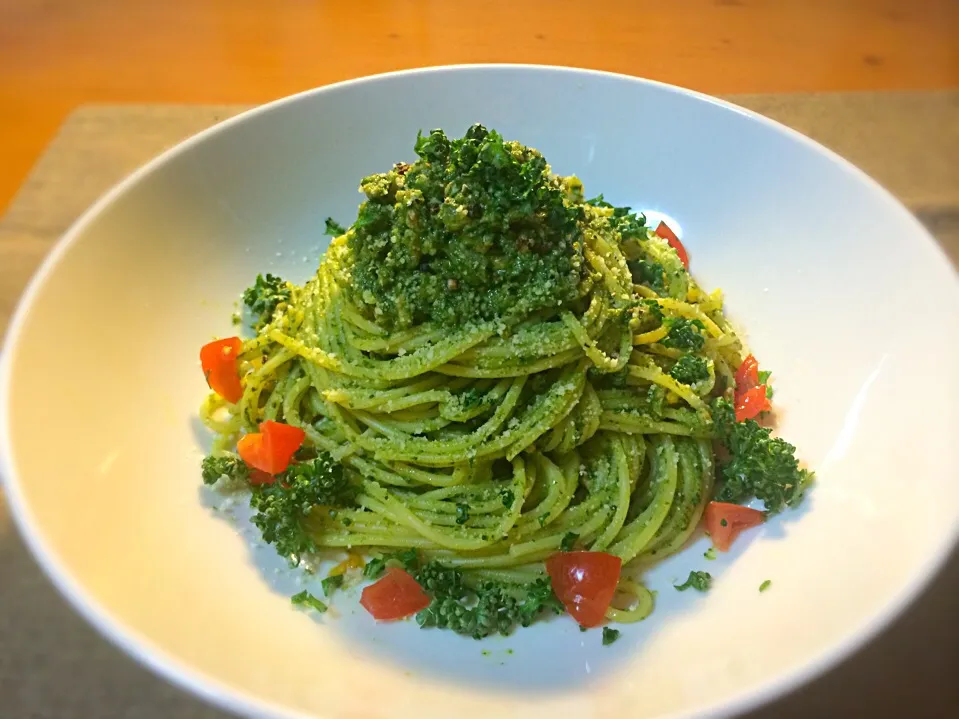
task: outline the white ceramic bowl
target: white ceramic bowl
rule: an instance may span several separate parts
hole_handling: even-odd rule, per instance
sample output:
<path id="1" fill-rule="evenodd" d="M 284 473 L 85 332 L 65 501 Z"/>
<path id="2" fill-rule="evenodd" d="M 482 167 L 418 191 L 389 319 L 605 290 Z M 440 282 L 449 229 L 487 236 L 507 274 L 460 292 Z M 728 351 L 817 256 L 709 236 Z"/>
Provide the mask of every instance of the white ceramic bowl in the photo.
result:
<path id="1" fill-rule="evenodd" d="M 957 372 L 959 283 L 940 250 L 913 217 L 879 186 L 843 160 L 789 129 L 726 103 L 660 84 L 595 72 L 501 66 L 432 69 L 352 81 L 282 100 L 219 125 L 163 155 L 110 192 L 68 232 L 31 284 L 11 326 L 0 376 L 0 458 L 14 515 L 31 548 L 56 585 L 103 633 L 164 676 L 231 710 L 256 715 L 418 719 L 595 718 L 723 715 L 757 705 L 828 668 L 887 623 L 923 587 L 952 545 L 957 533 Z M 313 272 L 325 244 L 323 218 L 353 219 L 359 178 L 410 157 L 416 130 L 442 127 L 457 135 L 476 120 L 542 150 L 557 172 L 578 174 L 588 190 L 616 202 L 667 213 L 681 224 L 695 272 L 707 286 L 726 289 L 730 313 L 745 327 L 758 357 L 776 373 L 780 428 L 819 475 L 804 508 L 778 517 L 717 562 L 704 562 L 705 539 L 647 575 L 659 595 L 655 614 L 606 649 L 595 632 L 581 634 L 571 621 L 552 621 L 501 639 L 479 642 L 403 624 L 377 627 L 349 596 L 320 621 L 289 607 L 297 578 L 209 507 L 217 501 L 200 487 L 198 464 L 208 439 L 194 418 L 205 389 L 196 352 L 214 333 L 229 334 L 234 300 L 257 272 L 270 270 L 300 281 Z M 708 569 L 717 580 L 709 595 L 674 592 L 669 584 L 693 569 Z"/>

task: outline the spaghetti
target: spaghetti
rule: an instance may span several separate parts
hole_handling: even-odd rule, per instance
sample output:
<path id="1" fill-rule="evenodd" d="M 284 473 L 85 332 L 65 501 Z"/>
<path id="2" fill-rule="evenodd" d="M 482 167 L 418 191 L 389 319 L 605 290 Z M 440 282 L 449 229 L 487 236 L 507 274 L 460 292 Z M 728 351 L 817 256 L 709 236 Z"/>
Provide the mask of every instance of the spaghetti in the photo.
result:
<path id="1" fill-rule="evenodd" d="M 714 462 L 711 398 L 734 393 L 734 376 L 747 352 L 723 314 L 721 294 L 704 292 L 690 276 L 670 242 L 646 226 L 643 217 L 598 200 L 585 202 L 578 179 L 554 177 L 546 166 L 542 180 L 575 215 L 578 230 L 564 260 L 562 277 L 574 276 L 574 290 L 549 307 L 541 292 L 518 296 L 510 311 L 455 315 L 455 323 L 419 313 L 394 292 L 389 304 L 363 290 L 357 278 L 364 216 L 332 242 L 315 275 L 302 286 L 287 285 L 288 295 L 237 353 L 243 395 L 234 403 L 212 392 L 202 405 L 202 418 L 216 434 L 215 452 L 231 452 L 241 436 L 268 419 L 303 429 L 307 449 L 327 453 L 342 466 L 356 493 L 352 506 L 308 512 L 306 526 L 317 547 L 372 551 L 415 549 L 422 559 L 460 570 L 474 582 L 528 583 L 544 575 L 544 560 L 559 551 L 574 548 L 608 553 L 637 566 L 667 557 L 685 545 L 713 496 Z M 620 623 L 642 619 L 652 610 L 652 594 L 625 574 L 618 589 L 632 600 L 608 608 L 607 617 Z M 394 184 L 386 201 L 400 207 L 414 171 L 404 165 L 381 177 Z M 449 295 L 456 295 L 470 277 L 441 278 Z M 438 270 L 421 262 L 393 281 Z M 539 280 L 535 267 L 523 281 L 534 286 Z"/>

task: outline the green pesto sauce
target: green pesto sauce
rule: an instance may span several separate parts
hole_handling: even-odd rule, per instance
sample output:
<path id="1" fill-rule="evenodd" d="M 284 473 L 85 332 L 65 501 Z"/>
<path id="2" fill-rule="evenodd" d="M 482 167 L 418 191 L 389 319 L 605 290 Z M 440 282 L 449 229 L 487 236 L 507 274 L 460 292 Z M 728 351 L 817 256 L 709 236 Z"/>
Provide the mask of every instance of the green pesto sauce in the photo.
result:
<path id="1" fill-rule="evenodd" d="M 440 129 L 418 138 L 414 149 L 419 157 L 412 165 L 398 164 L 388 172 L 363 178 L 360 189 L 367 196 L 346 239 L 353 256 L 352 283 L 356 301 L 371 308 L 376 321 L 388 326 L 405 327 L 428 321 L 447 326 L 489 321 L 511 324 L 539 310 L 567 305 L 582 294 L 585 211 L 577 180 L 567 181 L 552 174 L 543 156 L 536 150 L 502 138 L 498 133 L 474 124 L 462 139 L 450 140 Z"/>

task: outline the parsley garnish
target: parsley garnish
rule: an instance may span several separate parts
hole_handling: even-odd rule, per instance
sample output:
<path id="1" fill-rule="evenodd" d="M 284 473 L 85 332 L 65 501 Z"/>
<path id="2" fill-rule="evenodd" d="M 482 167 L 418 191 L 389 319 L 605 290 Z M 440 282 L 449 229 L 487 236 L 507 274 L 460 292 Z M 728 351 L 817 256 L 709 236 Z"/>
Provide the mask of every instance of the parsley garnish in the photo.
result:
<path id="1" fill-rule="evenodd" d="M 321 584 L 324 596 L 329 597 L 335 590 L 343 585 L 344 577 L 342 574 L 337 575 L 331 575 L 322 580 Z"/>
<path id="2" fill-rule="evenodd" d="M 323 613 L 327 611 L 327 606 L 321 601 L 312 595 L 309 591 L 304 590 L 291 597 L 291 603 L 295 606 L 301 606 L 311 608 L 320 613 Z"/>
<path id="3" fill-rule="evenodd" d="M 368 579 L 378 579 L 384 572 L 386 567 L 386 563 L 384 559 L 380 557 L 374 557 L 365 566 L 363 570 L 363 575 Z"/>
<path id="4" fill-rule="evenodd" d="M 330 217 L 327 217 L 325 221 L 325 234 L 335 237 L 345 234 L 347 230 L 345 228 Z"/>
<path id="5" fill-rule="evenodd" d="M 607 646 L 613 643 L 619 638 L 621 633 L 619 630 L 608 627 L 604 627 L 602 633 L 602 642 L 603 646 Z"/>
<path id="6" fill-rule="evenodd" d="M 674 588 L 679 591 L 685 591 L 686 589 L 693 588 L 699 591 L 704 592 L 708 590 L 711 586 L 712 578 L 709 573 L 701 571 L 691 571 L 685 583 L 681 585 L 674 585 Z"/>

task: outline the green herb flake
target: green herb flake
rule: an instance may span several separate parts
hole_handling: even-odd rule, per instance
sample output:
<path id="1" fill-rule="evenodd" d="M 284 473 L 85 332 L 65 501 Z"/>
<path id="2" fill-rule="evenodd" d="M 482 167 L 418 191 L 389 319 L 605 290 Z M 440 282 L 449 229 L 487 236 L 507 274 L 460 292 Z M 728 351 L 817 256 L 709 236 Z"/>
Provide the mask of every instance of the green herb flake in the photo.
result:
<path id="1" fill-rule="evenodd" d="M 704 554 L 704 558 L 711 561 L 717 558 L 716 552 L 714 547 L 710 547 Z"/>
<path id="2" fill-rule="evenodd" d="M 759 592 L 764 592 L 770 587 L 772 583 L 771 580 L 767 579 L 768 580 L 763 581 L 759 587 Z"/>
<path id="3" fill-rule="evenodd" d="M 401 552 L 396 553 L 387 557 L 387 561 L 393 560 L 399 563 L 403 569 L 409 572 L 415 571 L 419 566 L 419 555 L 415 549 L 410 548 Z"/>
<path id="4" fill-rule="evenodd" d="M 346 228 L 345 228 L 330 217 L 327 217 L 325 221 L 325 234 L 334 237 L 341 236 L 347 232 Z"/>
<path id="5" fill-rule="evenodd" d="M 243 301 L 254 319 L 254 329 L 258 331 L 271 322 L 277 309 L 281 304 L 288 303 L 291 298 L 291 285 L 278 276 L 268 273 L 264 276 L 258 274 L 253 285 L 246 289 L 243 294 Z"/>
<path id="6" fill-rule="evenodd" d="M 603 646 L 607 646 L 615 642 L 620 637 L 621 633 L 619 630 L 608 627 L 604 627 L 602 633 L 602 642 Z"/>
<path id="7" fill-rule="evenodd" d="M 664 347 L 685 350 L 691 352 L 697 352 L 702 350 L 705 344 L 705 325 L 698 319 L 690 320 L 683 318 L 675 318 L 670 320 L 671 328 L 668 334 L 661 342 Z"/>
<path id="8" fill-rule="evenodd" d="M 708 572 L 700 571 L 691 571 L 685 583 L 681 585 L 674 585 L 674 588 L 679 591 L 685 591 L 686 589 L 693 588 L 701 592 L 706 592 L 711 587 L 712 577 Z"/>
<path id="9" fill-rule="evenodd" d="M 222 476 L 232 481 L 245 484 L 249 479 L 249 467 L 234 454 L 224 454 L 222 455 L 211 455 L 204 458 L 201 464 L 201 472 L 203 483 L 207 485 L 214 485 Z"/>
<path id="10" fill-rule="evenodd" d="M 329 597 L 338 588 L 342 587 L 344 580 L 344 576 L 341 574 L 337 575 L 331 575 L 322 580 L 321 585 L 325 597 Z"/>
<path id="11" fill-rule="evenodd" d="M 639 259 L 628 262 L 628 267 L 635 283 L 645 285 L 658 293 L 666 294 L 666 273 L 661 263 Z"/>
<path id="12" fill-rule="evenodd" d="M 328 608 L 324 603 L 312 595 L 309 591 L 304 590 L 291 597 L 291 602 L 294 606 L 311 608 L 320 613 L 326 612 Z"/>
<path id="13" fill-rule="evenodd" d="M 703 357 L 692 354 L 684 354 L 676 363 L 672 368 L 669 373 L 672 377 L 682 384 L 691 385 L 709 379 L 709 366 L 707 360 Z"/>
<path id="14" fill-rule="evenodd" d="M 561 551 L 567 552 L 574 550 L 575 544 L 579 537 L 578 533 L 568 532 L 563 537 L 560 546 Z"/>
<path id="15" fill-rule="evenodd" d="M 386 567 L 386 563 L 384 559 L 380 557 L 374 557 L 365 566 L 363 570 L 363 575 L 365 578 L 374 580 L 379 578 L 384 572 Z"/>

